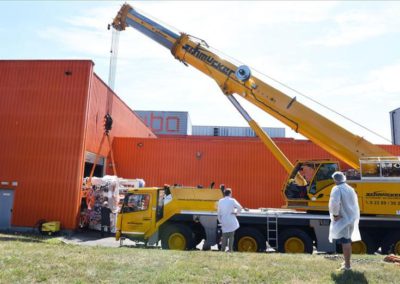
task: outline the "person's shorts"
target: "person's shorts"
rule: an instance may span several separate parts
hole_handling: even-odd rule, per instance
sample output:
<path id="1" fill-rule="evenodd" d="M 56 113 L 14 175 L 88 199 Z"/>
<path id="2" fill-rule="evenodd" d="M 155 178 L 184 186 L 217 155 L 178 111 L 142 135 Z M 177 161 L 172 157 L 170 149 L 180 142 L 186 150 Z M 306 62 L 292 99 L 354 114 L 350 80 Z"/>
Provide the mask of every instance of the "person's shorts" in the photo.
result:
<path id="1" fill-rule="evenodd" d="M 339 239 L 335 239 L 337 245 L 338 244 L 346 244 L 351 243 L 351 239 L 345 238 L 341 238 Z"/>

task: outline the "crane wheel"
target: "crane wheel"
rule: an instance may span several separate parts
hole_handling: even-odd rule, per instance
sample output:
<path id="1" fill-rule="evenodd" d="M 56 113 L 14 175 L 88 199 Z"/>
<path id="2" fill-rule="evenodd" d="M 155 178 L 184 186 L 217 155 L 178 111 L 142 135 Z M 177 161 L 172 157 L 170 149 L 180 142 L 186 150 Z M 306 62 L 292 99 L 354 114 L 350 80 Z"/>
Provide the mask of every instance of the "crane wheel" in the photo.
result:
<path id="1" fill-rule="evenodd" d="M 363 240 L 355 242 L 352 242 L 351 247 L 352 245 L 352 254 L 366 254 L 367 252 L 368 247 L 367 243 Z"/>
<path id="2" fill-rule="evenodd" d="M 365 232 L 361 232 L 361 241 L 359 241 L 352 243 L 352 253 L 355 254 L 374 254 L 378 248 L 377 242 L 375 240 L 370 234 Z"/>
<path id="3" fill-rule="evenodd" d="M 239 228 L 235 235 L 234 244 L 234 250 L 241 252 L 261 252 L 266 250 L 266 240 L 265 238 L 257 229 L 248 227 L 242 227 L 244 228 Z"/>
<path id="4" fill-rule="evenodd" d="M 292 229 L 287 229 L 280 233 L 279 236 L 278 247 L 278 251 L 282 253 L 307 253 L 312 254 L 313 250 L 313 242 L 310 236 L 304 231 L 300 229 L 290 228 Z"/>
<path id="5" fill-rule="evenodd" d="M 192 249 L 195 245 L 195 241 L 192 232 L 190 228 L 184 225 L 180 224 L 172 224 L 174 225 L 169 225 L 163 230 L 161 238 L 161 245 L 163 249 L 182 250 L 187 250 Z"/>
<path id="6" fill-rule="evenodd" d="M 394 253 L 392 254 L 400 255 L 400 231 L 396 231 L 386 236 L 382 243 L 382 253 L 385 254 L 389 254 Z"/>

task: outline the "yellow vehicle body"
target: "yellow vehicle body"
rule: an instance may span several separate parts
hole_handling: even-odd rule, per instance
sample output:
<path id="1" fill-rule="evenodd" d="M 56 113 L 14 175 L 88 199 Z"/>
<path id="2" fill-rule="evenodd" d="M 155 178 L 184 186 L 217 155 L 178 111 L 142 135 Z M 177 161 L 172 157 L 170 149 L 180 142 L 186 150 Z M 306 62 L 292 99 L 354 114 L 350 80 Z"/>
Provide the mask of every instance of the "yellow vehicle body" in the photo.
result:
<path id="1" fill-rule="evenodd" d="M 46 234 L 51 235 L 60 231 L 60 222 L 58 221 L 49 221 L 51 222 L 46 222 L 41 224 L 40 231 L 42 234 Z"/>
<path id="2" fill-rule="evenodd" d="M 223 197 L 220 189 L 174 187 L 170 188 L 171 198 L 167 203 L 168 198 L 165 194 L 164 188 L 153 188 L 149 188 L 129 189 L 125 199 L 126 199 L 117 220 L 117 228 L 116 239 L 119 240 L 121 236 L 136 240 L 140 240 L 147 241 L 153 234 L 157 232 L 162 224 L 171 219 L 171 217 L 184 211 L 197 212 L 216 212 L 218 200 Z M 137 197 L 140 199 L 146 198 L 147 205 L 143 209 L 130 211 L 128 205 L 130 199 L 135 199 Z"/>
<path id="3" fill-rule="evenodd" d="M 358 196 L 360 209 L 360 214 L 377 215 L 400 215 L 400 198 L 398 182 L 390 181 L 378 183 L 371 181 L 353 181 L 351 180 L 347 183 L 354 188 Z M 308 198 L 303 200 L 286 198 L 287 202 L 287 208 L 295 209 L 299 209 L 311 211 L 328 211 L 329 196 L 330 192 L 334 185 L 335 184 L 331 184 L 318 193 L 318 195 L 322 194 L 321 198 L 312 194 L 307 195 Z"/>

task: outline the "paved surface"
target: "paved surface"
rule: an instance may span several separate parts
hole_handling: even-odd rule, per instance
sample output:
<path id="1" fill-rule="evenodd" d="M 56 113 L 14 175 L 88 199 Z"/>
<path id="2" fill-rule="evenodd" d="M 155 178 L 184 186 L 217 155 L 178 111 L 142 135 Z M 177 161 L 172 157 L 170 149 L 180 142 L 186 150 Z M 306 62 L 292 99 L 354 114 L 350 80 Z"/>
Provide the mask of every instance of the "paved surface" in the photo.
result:
<path id="1" fill-rule="evenodd" d="M 98 231 L 89 231 L 85 232 L 74 232 L 69 236 L 60 236 L 59 239 L 64 242 L 70 244 L 93 246 L 116 247 L 120 247 L 120 242 L 115 240 L 114 234 L 107 234 L 103 237 L 101 237 L 101 233 Z M 132 241 L 126 238 L 123 242 L 123 247 L 144 247 L 144 243 L 139 243 Z M 203 241 L 197 247 L 198 251 L 202 249 Z M 213 246 L 210 250 L 218 250 L 218 246 Z M 162 248 L 159 246 L 157 247 L 146 247 L 149 248 Z"/>
<path id="2" fill-rule="evenodd" d="M 112 234 L 107 234 L 103 237 L 101 237 L 101 233 L 97 231 L 89 231 L 85 232 L 75 232 L 70 236 L 60 236 L 59 239 L 64 242 L 70 244 L 74 244 L 91 246 L 120 247 L 120 242 L 115 240 L 115 236 Z M 135 246 L 139 247 L 144 245 L 143 244 L 137 243 L 126 239 L 123 243 L 124 246 Z"/>

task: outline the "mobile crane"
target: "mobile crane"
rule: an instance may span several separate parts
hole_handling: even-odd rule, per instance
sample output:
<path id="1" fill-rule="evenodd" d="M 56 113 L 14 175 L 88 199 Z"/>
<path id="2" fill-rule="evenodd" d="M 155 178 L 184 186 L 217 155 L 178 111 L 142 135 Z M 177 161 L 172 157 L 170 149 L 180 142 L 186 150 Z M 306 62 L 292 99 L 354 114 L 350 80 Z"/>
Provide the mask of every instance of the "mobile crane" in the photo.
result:
<path id="1" fill-rule="evenodd" d="M 215 80 L 222 91 L 289 174 L 282 191 L 286 202 L 287 209 L 299 209 L 305 212 L 274 210 L 244 212 L 239 217 L 243 229 L 249 229 L 252 233 L 241 233 L 246 240 L 250 240 L 252 250 L 262 250 L 264 239 L 281 251 L 309 252 L 313 242 L 319 250 L 330 251 L 333 246 L 326 242 L 329 219 L 327 215 L 329 195 L 334 184 L 330 174 L 339 169 L 339 163 L 331 160 L 309 161 L 298 161 L 294 166 L 268 136 L 242 107 L 232 94 L 239 95 L 312 141 L 359 172 L 360 176 L 353 180 L 349 180 L 349 184 L 354 187 L 358 194 L 362 217 L 360 227 L 363 239 L 354 250 L 361 252 L 374 252 L 378 247 L 382 247 L 382 251 L 387 251 L 392 247 L 398 254 L 400 250 L 400 157 L 393 157 L 383 149 L 348 131 L 302 104 L 252 75 L 251 69 L 245 65 L 237 66 L 212 52 L 205 41 L 184 33 L 178 33 L 162 26 L 134 9 L 129 4 L 124 4 L 111 25 L 120 32 L 127 27 L 133 27 L 170 50 L 174 57 L 186 65 L 191 65 Z M 118 237 L 125 231 L 128 214 L 121 213 Z M 170 220 L 163 220 L 158 227 L 155 219 L 153 226 L 159 231 L 166 230 L 169 221 L 173 222 L 173 215 Z M 200 212 L 200 216 L 212 216 L 215 212 Z M 303 170 L 308 170 L 308 181 L 302 173 Z M 197 214 L 191 214 L 193 220 L 199 220 Z M 195 209 L 195 198 L 191 202 Z M 176 188 L 175 195 L 182 189 Z M 203 225 L 205 231 L 211 229 Z M 176 212 L 175 217 L 181 215 Z"/>

